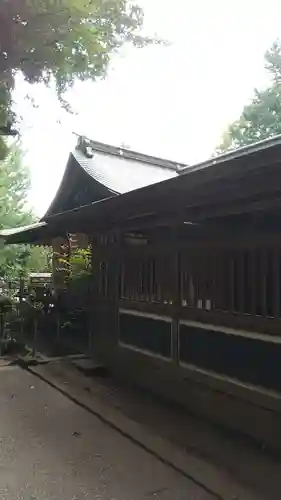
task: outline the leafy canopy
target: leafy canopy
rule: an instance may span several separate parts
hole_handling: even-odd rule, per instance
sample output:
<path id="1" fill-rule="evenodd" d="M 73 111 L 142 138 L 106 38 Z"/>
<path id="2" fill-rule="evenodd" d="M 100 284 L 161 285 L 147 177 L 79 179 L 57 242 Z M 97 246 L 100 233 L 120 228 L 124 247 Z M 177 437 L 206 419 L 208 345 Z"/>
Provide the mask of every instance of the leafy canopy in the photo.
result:
<path id="1" fill-rule="evenodd" d="M 62 96 L 65 91 L 74 84 L 75 79 L 84 80 L 94 80 L 105 76 L 111 54 L 126 42 L 131 42 L 138 46 L 142 46 L 155 40 L 141 36 L 140 31 L 143 21 L 143 12 L 141 8 L 129 0 L 0 0 L 0 122 L 0 127 L 8 122 L 11 105 L 11 91 L 14 85 L 14 77 L 17 72 L 21 72 L 28 83 L 44 82 L 48 84 L 54 80 L 58 95 L 63 102 Z"/>
<path id="2" fill-rule="evenodd" d="M 278 39 L 265 54 L 265 67 L 269 73 L 270 79 L 270 85 L 266 88 L 261 90 L 255 89 L 253 98 L 249 105 L 245 106 L 239 119 L 230 125 L 224 135 L 221 143 L 216 152 L 219 153 L 229 150 L 248 145 L 254 142 L 269 138 L 281 133 L 281 43 Z"/>

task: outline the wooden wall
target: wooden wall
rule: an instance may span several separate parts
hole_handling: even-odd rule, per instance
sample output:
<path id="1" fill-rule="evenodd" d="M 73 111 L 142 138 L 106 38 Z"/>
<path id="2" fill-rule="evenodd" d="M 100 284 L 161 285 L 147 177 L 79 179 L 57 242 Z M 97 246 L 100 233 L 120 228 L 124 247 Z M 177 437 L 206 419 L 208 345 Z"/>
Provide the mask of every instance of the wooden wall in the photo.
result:
<path id="1" fill-rule="evenodd" d="M 118 373 L 183 404 L 190 410 L 204 415 L 216 421 L 243 431 L 276 447 L 281 448 L 281 305 L 280 292 L 281 238 L 277 234 L 265 237 L 259 234 L 247 235 L 242 238 L 223 235 L 205 238 L 179 237 L 178 231 L 167 230 L 164 241 L 152 235 L 139 235 L 111 234 L 98 236 L 93 247 L 93 278 L 94 284 L 93 309 L 100 312 L 95 316 L 94 335 L 95 352 Z"/>

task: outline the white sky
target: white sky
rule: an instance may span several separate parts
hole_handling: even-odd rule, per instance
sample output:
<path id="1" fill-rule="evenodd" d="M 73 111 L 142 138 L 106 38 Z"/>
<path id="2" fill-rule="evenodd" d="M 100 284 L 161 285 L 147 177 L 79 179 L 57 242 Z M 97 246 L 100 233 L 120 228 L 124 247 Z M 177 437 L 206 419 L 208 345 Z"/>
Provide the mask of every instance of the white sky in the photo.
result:
<path id="1" fill-rule="evenodd" d="M 127 48 L 114 58 L 107 79 L 98 83 L 78 83 L 67 97 L 79 114 L 72 116 L 61 111 L 53 92 L 40 86 L 32 87 L 32 94 L 40 105 L 39 109 L 33 109 L 24 99 L 25 93 L 30 90 L 22 81 L 18 83 L 16 95 L 19 111 L 23 118 L 22 128 L 24 145 L 27 152 L 26 159 L 32 171 L 32 188 L 30 200 L 38 215 L 43 215 L 55 194 L 65 167 L 68 155 L 76 141 L 71 132 L 83 133 L 92 139 L 118 145 L 124 143 L 139 151 L 188 163 L 192 163 L 206 159 L 211 155 L 228 123 L 239 117 L 243 107 L 251 97 L 254 87 L 264 85 L 266 81 L 266 74 L 263 68 L 263 53 L 281 33 L 281 2 L 277 0 L 175 0 L 171 2 L 162 0 L 141 0 L 145 13 L 145 27 L 147 32 L 156 33 L 172 43 L 169 47 L 151 47 L 144 49 Z"/>

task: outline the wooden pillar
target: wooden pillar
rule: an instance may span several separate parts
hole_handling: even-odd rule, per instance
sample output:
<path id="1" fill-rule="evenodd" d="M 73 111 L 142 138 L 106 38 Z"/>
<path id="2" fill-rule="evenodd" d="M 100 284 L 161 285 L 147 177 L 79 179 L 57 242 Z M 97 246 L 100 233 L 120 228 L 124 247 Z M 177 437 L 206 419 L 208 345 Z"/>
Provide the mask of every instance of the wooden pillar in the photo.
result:
<path id="1" fill-rule="evenodd" d="M 251 301 L 250 308 L 250 313 L 253 317 L 257 315 L 257 274 L 257 251 L 255 246 L 250 252 L 250 261 L 249 265 L 250 279 L 250 288 L 251 292 L 250 303 Z"/>
<path id="2" fill-rule="evenodd" d="M 276 318 L 280 318 L 280 250 L 279 245 L 273 252 L 273 277 L 274 275 L 273 282 L 274 280 L 273 289 L 273 316 Z"/>
<path id="3" fill-rule="evenodd" d="M 179 323 L 182 304 L 182 295 L 181 286 L 182 282 L 181 261 L 181 253 L 179 247 L 179 234 L 178 227 L 172 228 L 172 239 L 173 243 L 172 247 L 174 263 L 174 283 L 170 285 L 173 286 L 173 302 L 172 309 L 173 307 L 172 320 L 173 318 L 172 327 L 172 358 L 177 365 L 179 362 Z"/>
<path id="4" fill-rule="evenodd" d="M 89 303 L 90 313 L 91 344 L 91 349 L 94 355 L 97 354 L 100 346 L 103 330 L 103 312 L 101 309 L 101 295 L 100 291 L 101 271 L 100 267 L 102 251 L 99 239 L 97 235 L 93 235 L 91 239 L 91 299 L 90 297 L 91 306 Z"/>
<path id="5" fill-rule="evenodd" d="M 89 352 L 92 352 L 93 346 L 94 326 L 94 281 L 93 276 L 94 278 L 93 261 L 93 254 L 94 240 L 92 236 L 87 236 L 87 240 L 88 246 L 86 247 L 90 250 L 91 254 L 90 277 L 90 281 L 88 290 L 87 303 L 87 313 L 88 335 L 88 348 Z"/>
<path id="6" fill-rule="evenodd" d="M 115 231 L 113 236 L 114 242 L 112 246 L 111 261 L 112 287 L 111 303 L 112 305 L 112 334 L 117 345 L 118 344 L 119 334 L 119 296 L 120 288 L 119 284 L 120 278 L 121 250 L 120 246 L 121 240 L 121 235 L 120 231 Z"/>

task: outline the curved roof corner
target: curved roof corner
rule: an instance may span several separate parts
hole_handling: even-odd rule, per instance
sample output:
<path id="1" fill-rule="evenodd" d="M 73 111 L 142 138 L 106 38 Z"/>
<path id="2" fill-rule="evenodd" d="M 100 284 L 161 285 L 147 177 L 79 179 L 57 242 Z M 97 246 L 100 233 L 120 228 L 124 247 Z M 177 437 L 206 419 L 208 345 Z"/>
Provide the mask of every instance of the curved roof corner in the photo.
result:
<path id="1" fill-rule="evenodd" d="M 135 152 L 128 149 L 109 145 L 79 137 L 75 150 L 70 154 L 63 177 L 55 197 L 42 220 L 49 216 L 106 198 L 121 194 L 169 179 L 178 175 L 185 165 Z"/>

